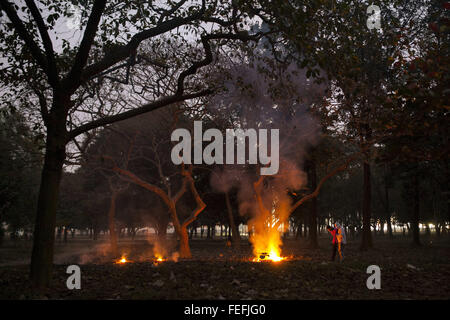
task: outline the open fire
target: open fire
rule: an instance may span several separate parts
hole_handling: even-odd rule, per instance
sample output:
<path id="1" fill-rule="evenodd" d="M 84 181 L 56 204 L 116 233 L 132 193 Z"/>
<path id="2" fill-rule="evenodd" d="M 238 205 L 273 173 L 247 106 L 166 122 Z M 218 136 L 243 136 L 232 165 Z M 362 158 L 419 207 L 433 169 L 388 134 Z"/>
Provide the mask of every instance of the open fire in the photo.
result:
<path id="1" fill-rule="evenodd" d="M 165 257 L 164 259 L 162 255 L 157 254 L 156 256 L 155 254 L 155 260 L 153 261 L 158 262 L 162 262 L 166 261 Z"/>
<path id="2" fill-rule="evenodd" d="M 250 240 L 253 246 L 254 259 L 253 257 L 252 262 L 261 262 L 265 261 L 278 262 L 285 260 L 287 258 L 281 256 L 281 248 L 282 242 L 281 235 L 282 231 L 278 226 L 278 219 L 272 214 L 267 215 L 269 216 L 263 217 L 259 216 L 251 221 L 251 226 L 253 230 Z"/>
<path id="3" fill-rule="evenodd" d="M 265 261 L 278 262 L 286 259 L 285 257 L 281 257 L 279 254 L 274 251 L 269 253 L 265 252 L 261 253 L 258 257 L 253 258 L 252 262 L 260 262 Z"/>
<path id="4" fill-rule="evenodd" d="M 132 261 L 127 259 L 125 256 L 122 256 L 121 258 L 115 261 L 115 264 L 124 264 L 131 263 Z M 167 261 L 168 260 L 161 256 L 156 256 L 152 261 L 156 263 L 160 263 L 161 262 Z"/>
<path id="5" fill-rule="evenodd" d="M 131 262 L 130 260 L 126 260 L 128 259 L 124 256 L 122 256 L 122 257 L 114 263 L 119 264 L 125 264 Z"/>

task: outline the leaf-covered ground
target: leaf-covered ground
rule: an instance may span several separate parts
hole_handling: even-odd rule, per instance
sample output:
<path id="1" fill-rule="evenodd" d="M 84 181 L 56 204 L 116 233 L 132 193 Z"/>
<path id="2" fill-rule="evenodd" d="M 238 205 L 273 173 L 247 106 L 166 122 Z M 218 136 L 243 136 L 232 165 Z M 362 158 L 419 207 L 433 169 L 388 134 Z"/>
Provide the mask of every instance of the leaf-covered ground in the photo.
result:
<path id="1" fill-rule="evenodd" d="M 250 261 L 251 247 L 247 244 L 237 253 L 224 245 L 223 241 L 194 240 L 191 245 L 194 258 L 190 260 L 169 261 L 156 264 L 149 260 L 145 261 L 146 256 L 150 257 L 151 249 L 145 241 L 125 242 L 121 243 L 121 251 L 128 253 L 128 258 L 135 262 L 122 265 L 114 264 L 107 255 L 100 255 L 86 264 L 81 264 L 81 290 L 68 290 L 66 286 L 67 277 L 66 270 L 68 264 L 80 263 L 80 255 L 74 254 L 62 264 L 57 264 L 54 269 L 53 286 L 45 295 L 33 293 L 28 284 L 28 265 L 0 266 L 0 299 L 269 299 L 448 299 L 450 295 L 450 242 L 447 237 L 437 241 L 423 240 L 423 246 L 419 248 L 411 247 L 410 240 L 404 239 L 387 240 L 379 238 L 374 238 L 375 249 L 365 252 L 359 252 L 357 241 L 350 243 L 346 249 L 346 260 L 342 263 L 330 262 L 331 249 L 327 239 L 322 239 L 320 249 L 316 250 L 309 249 L 303 244 L 304 240 L 286 240 L 283 249 L 283 254 L 293 258 L 279 263 L 256 263 Z M 365 282 L 369 276 L 365 271 L 369 265 L 378 265 L 381 269 L 381 290 L 368 290 Z M 63 253 L 64 249 L 58 248 L 57 252 Z"/>

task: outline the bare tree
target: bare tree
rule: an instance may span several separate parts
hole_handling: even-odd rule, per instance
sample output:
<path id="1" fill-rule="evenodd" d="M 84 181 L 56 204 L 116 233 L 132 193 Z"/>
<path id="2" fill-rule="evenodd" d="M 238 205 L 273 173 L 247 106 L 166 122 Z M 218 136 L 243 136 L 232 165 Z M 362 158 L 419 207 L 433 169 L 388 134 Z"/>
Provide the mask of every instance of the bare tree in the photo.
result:
<path id="1" fill-rule="evenodd" d="M 213 62 L 212 42 L 222 45 L 235 40 L 257 40 L 261 35 L 251 35 L 239 26 L 249 21 L 248 16 L 237 7 L 233 1 L 208 3 L 204 0 L 200 3 L 183 0 L 175 2 L 157 4 L 153 2 L 131 1 L 126 2 L 98 0 L 92 1 L 91 9 L 82 8 L 87 19 L 80 24 L 84 31 L 80 45 L 72 46 L 66 41 L 62 54 L 55 51 L 55 44 L 50 36 L 50 31 L 55 31 L 58 19 L 67 17 L 66 6 L 43 2 L 38 5 L 32 0 L 26 0 L 24 5 L 17 5 L 5 0 L 1 0 L 0 10 L 7 15 L 10 23 L 2 24 L 1 50 L 13 58 L 10 67 L 3 76 L 3 81 L 19 91 L 25 87 L 32 88 L 39 101 L 39 112 L 46 131 L 46 150 L 38 202 L 31 263 L 31 279 L 34 286 L 40 288 L 47 287 L 50 283 L 52 269 L 55 219 L 60 179 L 66 155 L 66 146 L 78 136 L 88 131 L 178 102 L 210 94 L 212 89 L 199 82 L 187 84 L 187 80 L 201 68 Z M 80 122 L 74 127 L 66 128 L 74 109 L 78 105 L 73 96 L 88 88 L 91 81 L 119 68 L 119 63 L 126 62 L 124 66 L 128 70 L 136 61 L 136 54 L 140 44 L 147 39 L 156 40 L 165 34 L 182 39 L 185 32 L 192 34 L 203 50 L 195 50 L 182 59 L 189 65 L 184 69 L 178 65 L 171 66 L 179 71 L 175 79 L 176 89 L 173 94 L 166 95 L 133 109 L 117 111 L 107 116 L 100 112 L 98 118 L 79 118 Z M 184 44 L 188 44 L 188 38 L 184 38 Z M 131 19 L 128 13 L 134 13 Z"/>

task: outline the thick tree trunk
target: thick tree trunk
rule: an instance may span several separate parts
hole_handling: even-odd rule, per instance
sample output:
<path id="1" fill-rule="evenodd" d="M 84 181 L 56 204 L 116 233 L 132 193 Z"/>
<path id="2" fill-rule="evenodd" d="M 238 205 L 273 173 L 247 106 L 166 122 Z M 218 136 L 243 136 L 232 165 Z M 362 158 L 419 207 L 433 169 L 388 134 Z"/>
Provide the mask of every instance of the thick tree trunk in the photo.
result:
<path id="1" fill-rule="evenodd" d="M 110 246 L 111 252 L 114 257 L 114 258 L 118 258 L 119 256 L 117 240 L 117 235 L 115 219 L 116 203 L 117 196 L 117 192 L 113 191 L 111 195 L 110 201 L 110 205 L 108 213 L 108 221 L 110 237 Z"/>
<path id="2" fill-rule="evenodd" d="M 362 242 L 360 248 L 362 250 L 366 250 L 372 247 L 372 240 L 370 220 L 371 220 L 371 191 L 370 168 L 370 164 L 367 162 L 363 162 L 363 174 L 364 178 L 363 183 L 363 206 L 362 204 L 363 219 Z"/>
<path id="3" fill-rule="evenodd" d="M 412 228 L 413 244 L 417 246 L 421 246 L 420 239 L 419 221 L 420 219 L 420 209 L 419 205 L 420 201 L 419 184 L 419 180 L 417 174 L 414 174 L 413 181 L 413 191 L 414 189 L 413 200 L 414 205 L 413 209 Z"/>
<path id="4" fill-rule="evenodd" d="M 179 238 L 180 236 L 179 248 L 180 258 L 190 258 L 192 257 L 190 248 L 189 244 L 189 240 L 188 236 L 187 229 L 186 227 L 180 227 L 180 231 Z"/>
<path id="5" fill-rule="evenodd" d="M 178 236 L 179 240 L 179 250 L 180 258 L 190 258 L 192 257 L 189 244 L 189 236 L 187 230 L 187 225 L 185 226 L 181 225 L 178 218 L 176 209 L 176 205 L 173 201 L 169 206 L 169 210 L 172 220 L 175 231 Z"/>
<path id="6" fill-rule="evenodd" d="M 33 238 L 33 245 L 30 269 L 30 276 L 32 284 L 35 288 L 42 289 L 49 286 L 51 279 L 53 260 L 53 253 L 55 233 L 56 213 L 58 196 L 63 164 L 65 159 L 65 145 L 63 137 L 49 127 L 47 135 L 46 150 L 43 168 L 41 176 L 41 181 L 38 199 L 36 220 Z"/>
<path id="7" fill-rule="evenodd" d="M 312 248 L 318 248 L 317 230 L 318 202 L 317 197 L 315 197 L 310 201 L 312 201 L 311 206 L 311 210 L 309 222 L 309 243 Z M 317 179 L 316 166 L 315 161 L 310 161 L 310 171 L 311 190 L 315 190 L 317 186 Z"/>
<path id="8" fill-rule="evenodd" d="M 228 192 L 225 192 L 225 196 L 227 208 L 228 218 L 232 233 L 232 244 L 234 248 L 238 248 L 240 247 L 240 243 L 241 241 L 239 231 L 235 223 L 233 213 L 229 196 Z"/>

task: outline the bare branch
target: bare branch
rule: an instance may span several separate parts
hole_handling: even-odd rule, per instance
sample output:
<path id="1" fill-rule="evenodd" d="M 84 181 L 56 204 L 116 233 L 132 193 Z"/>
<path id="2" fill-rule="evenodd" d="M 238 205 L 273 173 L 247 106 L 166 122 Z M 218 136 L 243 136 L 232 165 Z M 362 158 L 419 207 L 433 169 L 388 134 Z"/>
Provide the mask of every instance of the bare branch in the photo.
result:
<path id="1" fill-rule="evenodd" d="M 142 41 L 160 35 L 189 23 L 200 18 L 203 14 L 205 9 L 202 5 L 202 9 L 195 13 L 185 18 L 176 17 L 170 20 L 165 21 L 154 27 L 140 32 L 134 35 L 126 46 L 117 46 L 105 55 L 103 59 L 85 68 L 80 79 L 83 82 L 87 81 L 98 74 L 117 63 L 125 59 L 137 51 L 138 46 Z"/>
<path id="2" fill-rule="evenodd" d="M 42 39 L 44 48 L 46 53 L 48 70 L 49 82 L 51 83 L 58 84 L 59 81 L 58 76 L 58 72 L 55 60 L 55 57 L 52 42 L 50 38 L 44 21 L 36 5 L 33 0 L 25 0 L 26 3 L 38 27 L 38 29 Z"/>
<path id="3" fill-rule="evenodd" d="M 174 103 L 182 101 L 196 98 L 204 96 L 209 94 L 213 92 L 208 89 L 202 91 L 190 94 L 182 95 L 181 96 L 177 95 L 168 96 L 148 104 L 142 106 L 119 114 L 113 115 L 92 121 L 73 130 L 68 133 L 68 140 L 72 139 L 80 134 L 92 129 L 112 123 L 130 118 Z"/>
<path id="4" fill-rule="evenodd" d="M 96 0 L 93 5 L 81 43 L 75 58 L 74 63 L 70 71 L 67 76 L 64 80 L 64 86 L 70 90 L 73 91 L 82 83 L 80 78 L 82 71 L 86 64 L 93 41 L 97 32 L 98 26 L 106 4 L 106 0 Z"/>

